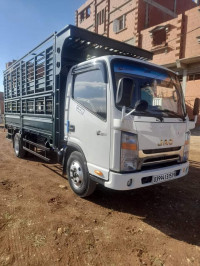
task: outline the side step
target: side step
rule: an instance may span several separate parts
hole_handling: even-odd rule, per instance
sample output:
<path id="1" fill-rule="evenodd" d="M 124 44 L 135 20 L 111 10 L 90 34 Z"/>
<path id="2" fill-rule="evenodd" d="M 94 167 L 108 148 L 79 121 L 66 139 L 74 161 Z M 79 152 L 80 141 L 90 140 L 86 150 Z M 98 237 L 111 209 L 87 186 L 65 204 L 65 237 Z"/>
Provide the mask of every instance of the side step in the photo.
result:
<path id="1" fill-rule="evenodd" d="M 46 147 L 31 141 L 23 138 L 23 142 L 26 143 L 30 144 L 29 145 L 29 148 L 25 146 L 23 146 L 23 149 L 40 158 L 46 161 L 47 162 L 51 161 L 50 160 L 46 155 L 46 152 L 51 150 L 49 149 L 51 148 L 48 148 Z M 37 148 L 38 148 L 43 151 L 44 151 L 45 155 L 45 156 L 42 155 L 37 152 Z M 30 149 L 30 145 L 34 146 L 35 148 L 36 146 L 36 151 L 34 151 Z"/>
<path id="2" fill-rule="evenodd" d="M 10 130 L 9 128 L 6 136 L 7 139 L 12 141 L 13 140 L 13 136 L 14 134 L 12 129 Z"/>

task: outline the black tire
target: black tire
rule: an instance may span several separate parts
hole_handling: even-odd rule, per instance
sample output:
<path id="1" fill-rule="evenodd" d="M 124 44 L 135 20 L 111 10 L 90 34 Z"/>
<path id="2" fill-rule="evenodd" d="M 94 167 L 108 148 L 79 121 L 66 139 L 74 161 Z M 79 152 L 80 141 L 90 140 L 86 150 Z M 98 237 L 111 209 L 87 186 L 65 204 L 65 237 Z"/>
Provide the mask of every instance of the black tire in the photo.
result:
<path id="1" fill-rule="evenodd" d="M 96 183 L 92 180 L 90 178 L 86 162 L 83 156 L 80 152 L 74 151 L 76 152 L 72 152 L 67 162 L 67 174 L 69 183 L 71 188 L 78 196 L 83 197 L 81 198 L 87 197 L 93 193 L 96 187 Z"/>
<path id="2" fill-rule="evenodd" d="M 14 146 L 13 144 L 14 148 L 15 154 L 18 158 L 23 158 L 25 157 L 25 153 L 26 153 L 24 149 L 23 150 L 23 145 L 21 137 L 22 136 L 18 133 L 16 133 L 14 137 Z"/>

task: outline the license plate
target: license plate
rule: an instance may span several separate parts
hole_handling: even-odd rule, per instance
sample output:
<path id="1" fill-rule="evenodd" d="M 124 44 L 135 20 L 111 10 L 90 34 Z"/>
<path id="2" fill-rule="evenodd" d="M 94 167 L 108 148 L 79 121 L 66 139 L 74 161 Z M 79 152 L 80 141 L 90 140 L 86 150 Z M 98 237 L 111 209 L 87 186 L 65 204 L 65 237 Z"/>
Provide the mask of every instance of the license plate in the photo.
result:
<path id="1" fill-rule="evenodd" d="M 175 171 L 173 172 L 167 173 L 154 176 L 153 177 L 152 179 L 153 183 L 159 183 L 163 182 L 168 181 L 176 177 L 176 173 Z"/>

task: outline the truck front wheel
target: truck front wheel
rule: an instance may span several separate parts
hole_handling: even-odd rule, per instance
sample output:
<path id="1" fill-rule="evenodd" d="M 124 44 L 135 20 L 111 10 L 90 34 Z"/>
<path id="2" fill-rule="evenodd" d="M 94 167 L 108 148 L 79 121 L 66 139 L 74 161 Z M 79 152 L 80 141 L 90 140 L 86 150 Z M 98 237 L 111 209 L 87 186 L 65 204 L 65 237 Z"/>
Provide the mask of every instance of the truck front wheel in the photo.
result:
<path id="1" fill-rule="evenodd" d="M 22 136 L 18 133 L 16 133 L 14 137 L 14 150 L 17 157 L 22 158 L 25 156 L 25 150 L 23 149 L 23 145 L 21 137 Z"/>
<path id="2" fill-rule="evenodd" d="M 74 151 L 76 152 L 72 152 L 68 160 L 67 165 L 67 174 L 70 186 L 75 193 L 79 196 L 82 197 L 86 197 L 92 194 L 94 191 L 96 187 L 96 183 L 92 180 L 90 179 L 89 174 L 86 163 L 83 156 L 80 152 Z"/>

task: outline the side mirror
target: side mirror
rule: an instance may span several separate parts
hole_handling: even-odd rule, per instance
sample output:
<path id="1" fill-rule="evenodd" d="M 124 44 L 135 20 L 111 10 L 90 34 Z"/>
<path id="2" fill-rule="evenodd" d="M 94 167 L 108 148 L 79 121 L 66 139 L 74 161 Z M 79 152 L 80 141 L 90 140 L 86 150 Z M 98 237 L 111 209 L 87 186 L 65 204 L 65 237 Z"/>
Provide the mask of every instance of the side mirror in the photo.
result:
<path id="1" fill-rule="evenodd" d="M 194 102 L 193 113 L 194 116 L 197 116 L 199 114 L 200 104 L 200 99 L 198 98 L 196 98 Z"/>
<path id="2" fill-rule="evenodd" d="M 131 106 L 132 101 L 132 97 L 134 89 L 134 81 L 132 79 L 128 78 L 121 78 L 119 81 L 117 89 L 116 102 L 116 104 L 120 106 L 124 106 L 128 107 Z"/>

